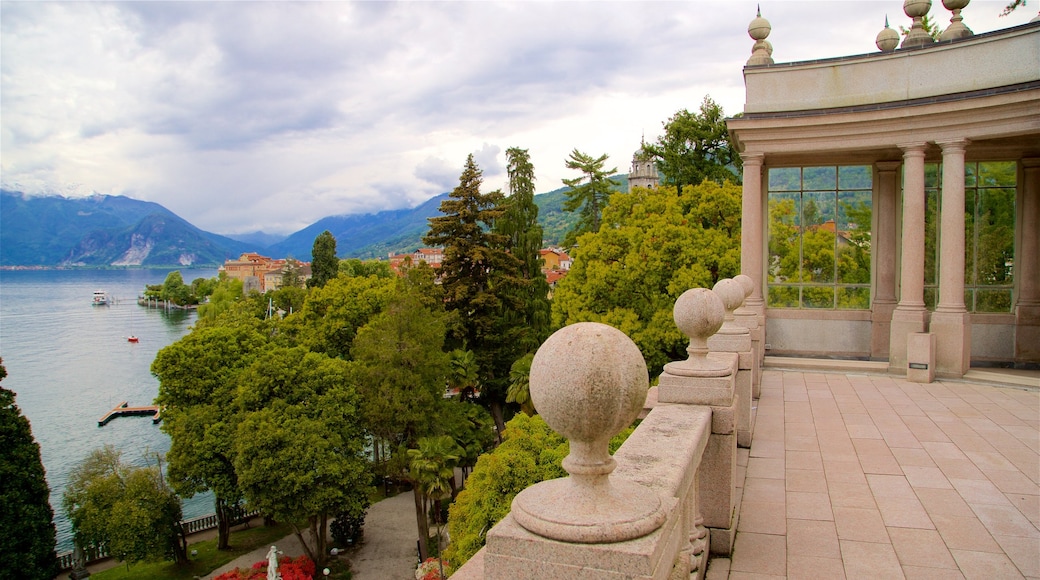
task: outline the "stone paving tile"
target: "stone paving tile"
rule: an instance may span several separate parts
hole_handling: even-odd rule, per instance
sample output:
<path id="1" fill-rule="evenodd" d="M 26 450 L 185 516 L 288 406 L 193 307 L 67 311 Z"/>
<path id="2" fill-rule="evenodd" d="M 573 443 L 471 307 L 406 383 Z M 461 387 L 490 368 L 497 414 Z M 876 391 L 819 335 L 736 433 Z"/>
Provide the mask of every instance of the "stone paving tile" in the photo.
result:
<path id="1" fill-rule="evenodd" d="M 775 535 L 751 533 L 738 533 L 735 540 L 732 557 L 730 578 L 734 578 L 733 572 L 749 572 L 782 576 L 786 574 L 786 537 L 781 535 Z"/>
<path id="2" fill-rule="evenodd" d="M 1024 577 L 1010 559 L 1003 553 L 982 552 L 963 550 L 950 550 L 960 570 L 967 579 L 991 580 L 995 578 L 1006 579 L 1020 578 Z"/>
<path id="3" fill-rule="evenodd" d="M 846 578 L 884 578 L 889 579 L 904 578 L 898 559 L 891 544 L 862 542 L 841 540 L 840 545 Z"/>
<path id="4" fill-rule="evenodd" d="M 938 532 L 934 530 L 928 530 L 892 527 L 887 530 L 901 565 L 952 569 L 956 569 L 957 565 Z"/>
<path id="5" fill-rule="evenodd" d="M 835 506 L 833 511 L 837 533 L 840 539 L 866 542 L 885 543 L 890 543 L 890 539 L 879 511 L 875 508 L 855 508 Z"/>
<path id="6" fill-rule="evenodd" d="M 899 377 L 765 371 L 751 456 L 745 455 L 747 474 L 733 560 L 708 572 L 713 578 L 817 578 L 996 578 L 1040 577 L 1040 397 L 1039 393 L 954 382 L 910 383 Z"/>
<path id="7" fill-rule="evenodd" d="M 840 580 L 846 578 L 843 563 L 840 558 L 822 558 L 789 553 L 788 557 L 787 580 Z"/>

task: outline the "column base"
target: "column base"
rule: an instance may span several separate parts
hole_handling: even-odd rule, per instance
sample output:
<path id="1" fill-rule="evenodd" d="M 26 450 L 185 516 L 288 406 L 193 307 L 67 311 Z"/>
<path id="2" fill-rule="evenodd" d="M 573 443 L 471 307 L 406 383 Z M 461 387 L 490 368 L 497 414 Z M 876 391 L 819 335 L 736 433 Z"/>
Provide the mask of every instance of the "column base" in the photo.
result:
<path id="1" fill-rule="evenodd" d="M 891 323 L 893 312 L 896 307 L 897 302 L 889 300 L 885 301 L 881 300 L 875 300 L 872 305 L 871 325 L 871 357 L 874 359 L 884 359 L 890 356 Z"/>
<path id="2" fill-rule="evenodd" d="M 1015 359 L 1016 366 L 1023 366 L 1040 364 L 1040 304 L 1019 304 L 1016 310 Z"/>
<path id="3" fill-rule="evenodd" d="M 932 313 L 929 325 L 930 333 L 936 336 L 936 375 L 940 377 L 957 378 L 961 377 L 970 368 L 971 344 L 971 316 L 965 311 L 959 312 L 937 311 Z"/>
<path id="4" fill-rule="evenodd" d="M 891 372 L 905 373 L 907 369 L 907 336 L 912 333 L 926 332 L 927 328 L 928 311 L 923 308 L 903 309 L 897 307 L 892 316 L 889 346 L 889 368 Z"/>

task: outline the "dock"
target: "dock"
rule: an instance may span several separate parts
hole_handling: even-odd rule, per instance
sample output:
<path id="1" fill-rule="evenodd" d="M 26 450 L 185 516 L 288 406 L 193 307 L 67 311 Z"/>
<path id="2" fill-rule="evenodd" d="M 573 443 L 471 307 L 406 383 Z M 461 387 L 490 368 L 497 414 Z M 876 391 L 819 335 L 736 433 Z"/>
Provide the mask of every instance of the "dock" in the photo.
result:
<path id="1" fill-rule="evenodd" d="M 158 406 L 143 406 L 129 407 L 127 401 L 123 401 L 118 405 L 98 420 L 98 427 L 104 426 L 114 418 L 122 416 L 146 416 L 151 415 L 153 424 L 158 424 L 161 420 L 161 408 Z"/>

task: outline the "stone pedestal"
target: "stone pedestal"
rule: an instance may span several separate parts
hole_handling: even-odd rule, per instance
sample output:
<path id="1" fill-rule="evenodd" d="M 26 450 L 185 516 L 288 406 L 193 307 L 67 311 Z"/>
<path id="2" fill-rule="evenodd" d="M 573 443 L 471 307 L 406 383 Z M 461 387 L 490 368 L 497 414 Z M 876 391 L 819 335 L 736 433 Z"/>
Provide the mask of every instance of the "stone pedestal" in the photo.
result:
<path id="1" fill-rule="evenodd" d="M 924 308 L 909 310 L 903 310 L 897 307 L 892 316 L 890 344 L 889 369 L 893 372 L 905 372 L 907 368 L 907 350 L 908 338 L 910 334 L 923 332 L 927 330 L 928 313 Z"/>
<path id="2" fill-rule="evenodd" d="M 711 352 L 716 353 L 731 353 L 737 355 L 737 371 L 734 378 L 734 409 L 737 419 L 737 445 L 742 448 L 750 448 L 753 430 L 751 409 L 752 405 L 752 383 L 754 354 L 751 349 L 751 334 L 746 332 L 742 334 L 735 334 L 726 335 L 718 333 L 708 339 L 708 345 Z"/>
<path id="3" fill-rule="evenodd" d="M 758 318 L 755 313 L 745 308 L 737 309 L 734 318 L 736 323 L 748 329 L 751 339 L 752 363 L 752 398 L 758 400 L 761 395 L 761 361 L 763 357 L 762 350 L 764 347 L 764 332 L 762 327 L 758 323 Z"/>
<path id="4" fill-rule="evenodd" d="M 1016 366 L 1026 367 L 1040 365 L 1040 305 L 1020 305 L 1016 308 L 1016 333 L 1015 360 Z"/>
<path id="5" fill-rule="evenodd" d="M 964 375 L 970 367 L 971 344 L 971 316 L 966 312 L 947 312 L 937 311 L 931 314 L 929 326 L 929 331 L 936 339 L 936 346 L 935 351 L 936 365 L 935 372 L 938 376 L 958 378 Z"/>
<path id="6" fill-rule="evenodd" d="M 913 333 L 907 336 L 907 354 L 908 366 L 906 376 L 908 381 L 919 383 L 932 383 L 936 373 L 936 335 L 932 333 Z"/>
<path id="7" fill-rule="evenodd" d="M 681 403 L 710 406 L 712 410 L 712 425 L 711 434 L 701 462 L 699 475 L 700 510 L 710 534 L 710 551 L 714 554 L 726 555 L 731 553 L 737 525 L 736 494 L 736 467 L 738 395 L 735 391 L 739 358 L 737 354 L 710 352 L 707 357 L 729 371 L 719 376 L 701 377 L 672 375 L 666 371 L 659 378 L 658 397 L 660 403 Z"/>

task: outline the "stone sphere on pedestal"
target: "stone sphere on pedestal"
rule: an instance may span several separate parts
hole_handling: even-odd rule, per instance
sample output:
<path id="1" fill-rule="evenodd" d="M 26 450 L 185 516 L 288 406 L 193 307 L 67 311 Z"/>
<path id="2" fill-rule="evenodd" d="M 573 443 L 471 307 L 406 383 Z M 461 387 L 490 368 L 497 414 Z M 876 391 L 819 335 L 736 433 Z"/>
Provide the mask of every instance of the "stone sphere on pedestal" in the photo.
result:
<path id="1" fill-rule="evenodd" d="M 754 287 L 754 283 L 753 279 L 749 276 L 744 274 L 740 274 L 732 278 L 739 283 L 744 290 L 744 298 L 750 297 L 753 292 Z"/>
<path id="2" fill-rule="evenodd" d="M 562 541 L 584 543 L 610 543 L 641 537 L 659 528 L 667 515 L 657 494 L 645 487 L 627 480 L 611 481 L 609 475 L 617 466 L 608 449 L 610 439 L 636 419 L 645 401 L 649 385 L 647 368 L 638 347 L 621 331 L 604 324 L 587 322 L 568 326 L 554 333 L 539 349 L 532 362 L 529 381 L 532 401 L 548 425 L 570 441 L 570 453 L 562 463 L 570 477 L 541 482 L 520 492 L 513 501 L 511 515 L 519 525 L 537 535 Z"/>
<path id="3" fill-rule="evenodd" d="M 678 376 L 721 376 L 730 372 L 730 364 L 708 358 L 708 338 L 716 333 L 722 326 L 726 312 L 723 302 L 715 292 L 704 288 L 694 288 L 686 291 L 677 299 L 673 312 L 673 317 L 678 327 L 691 340 L 687 349 L 690 358 L 684 361 L 674 361 L 664 365 L 665 372 Z"/>

